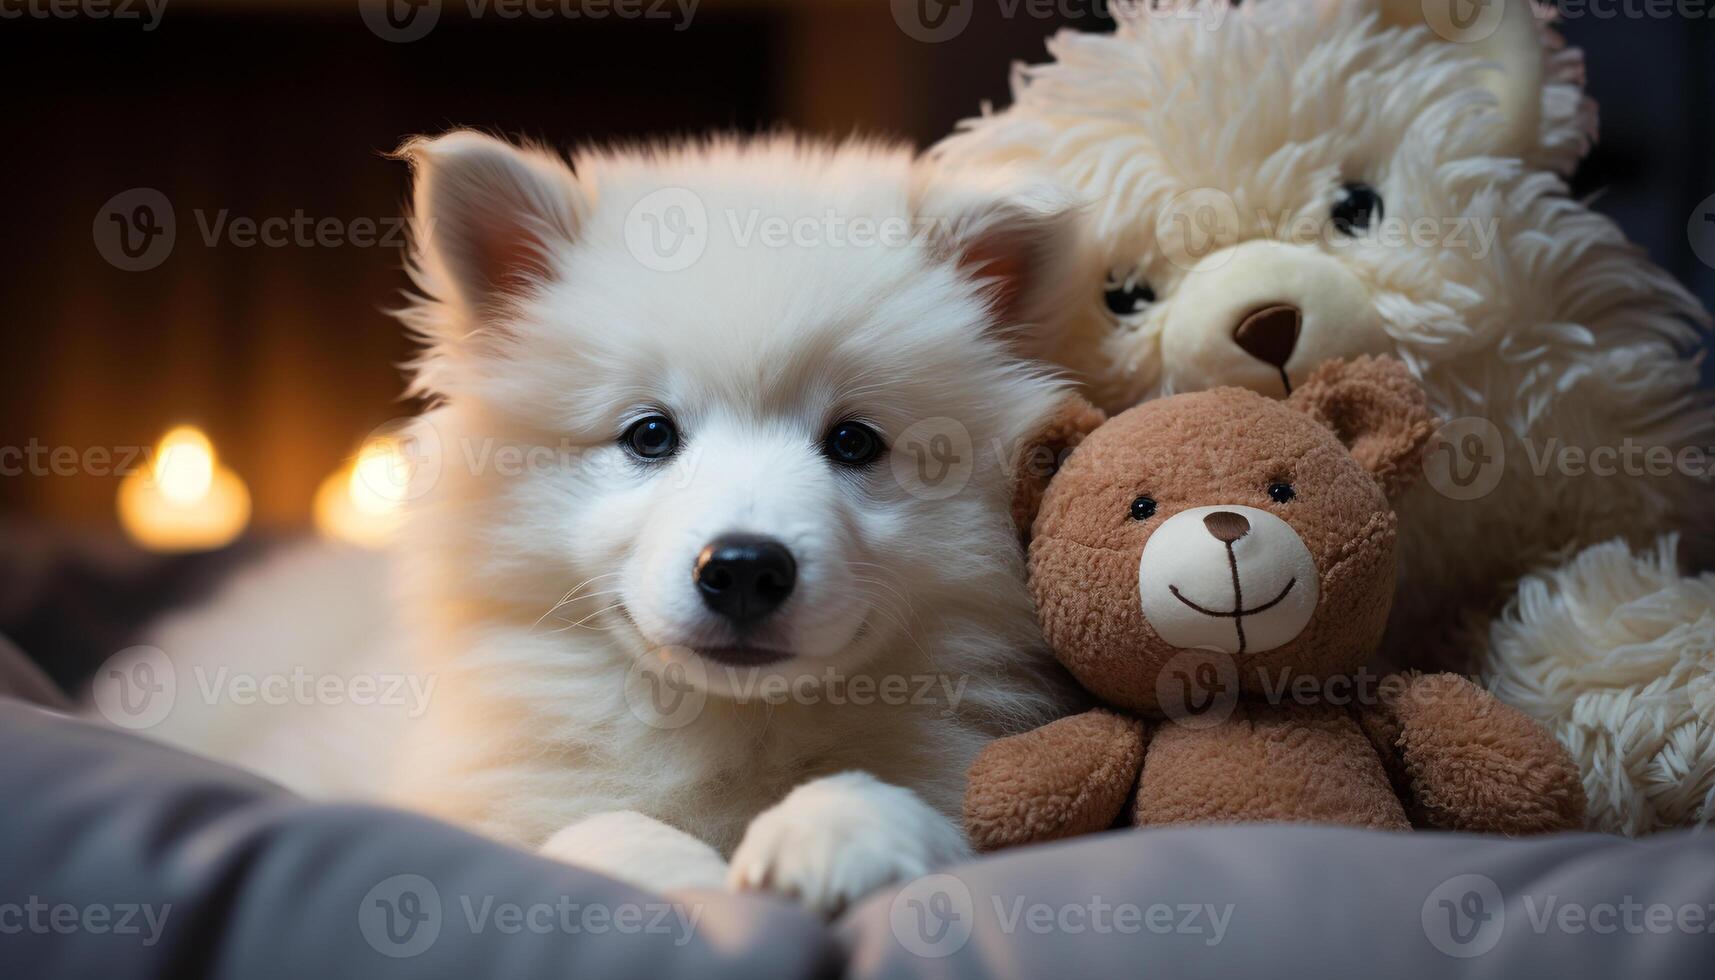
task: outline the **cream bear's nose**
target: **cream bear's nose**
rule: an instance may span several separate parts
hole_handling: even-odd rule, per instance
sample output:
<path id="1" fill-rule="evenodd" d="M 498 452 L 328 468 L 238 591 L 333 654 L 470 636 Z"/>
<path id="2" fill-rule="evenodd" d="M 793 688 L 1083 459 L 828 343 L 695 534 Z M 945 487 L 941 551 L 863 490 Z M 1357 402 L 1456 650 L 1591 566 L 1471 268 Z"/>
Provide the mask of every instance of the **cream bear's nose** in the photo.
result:
<path id="1" fill-rule="evenodd" d="M 1379 319 L 1368 287 L 1340 256 L 1324 254 L 1311 246 L 1254 239 L 1217 251 L 1201 259 L 1166 297 L 1160 339 L 1160 361 L 1164 370 L 1163 382 L 1177 390 L 1197 390 L 1231 384 L 1274 396 L 1285 395 L 1315 367 L 1330 358 L 1387 353 L 1393 346 Z"/>
<path id="2" fill-rule="evenodd" d="M 1273 304 L 1254 311 L 1243 318 L 1234 330 L 1234 339 L 1238 346 L 1253 357 L 1277 368 L 1284 369 L 1296 346 L 1302 326 L 1302 314 L 1297 307 L 1286 304 Z"/>

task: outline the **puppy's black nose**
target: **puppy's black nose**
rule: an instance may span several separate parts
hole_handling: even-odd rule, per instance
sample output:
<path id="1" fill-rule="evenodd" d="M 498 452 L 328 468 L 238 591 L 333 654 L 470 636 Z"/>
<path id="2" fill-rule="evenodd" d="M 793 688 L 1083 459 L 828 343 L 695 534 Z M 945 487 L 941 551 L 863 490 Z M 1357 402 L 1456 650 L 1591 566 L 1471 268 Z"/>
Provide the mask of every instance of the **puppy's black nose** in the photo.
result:
<path id="1" fill-rule="evenodd" d="M 788 598 L 795 584 L 796 564 L 791 552 L 781 543 L 773 539 L 754 535 L 732 534 L 718 538 L 705 547 L 696 560 L 692 576 L 706 606 L 739 627 L 749 626 L 775 610 Z"/>

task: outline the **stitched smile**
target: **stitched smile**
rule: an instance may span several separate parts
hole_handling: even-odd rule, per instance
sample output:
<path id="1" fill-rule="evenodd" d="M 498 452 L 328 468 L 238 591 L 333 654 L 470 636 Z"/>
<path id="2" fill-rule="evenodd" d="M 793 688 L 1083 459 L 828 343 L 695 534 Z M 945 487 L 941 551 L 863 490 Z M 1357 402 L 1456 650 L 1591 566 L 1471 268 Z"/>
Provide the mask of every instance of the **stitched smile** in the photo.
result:
<path id="1" fill-rule="evenodd" d="M 1290 592 L 1297 582 L 1295 576 L 1286 585 L 1276 598 L 1262 605 L 1252 609 L 1236 609 L 1232 611 L 1217 611 L 1208 609 L 1188 599 L 1175 586 L 1169 585 L 1170 593 L 1178 600 L 1199 613 L 1215 618 L 1236 618 L 1261 613 L 1280 603 Z"/>

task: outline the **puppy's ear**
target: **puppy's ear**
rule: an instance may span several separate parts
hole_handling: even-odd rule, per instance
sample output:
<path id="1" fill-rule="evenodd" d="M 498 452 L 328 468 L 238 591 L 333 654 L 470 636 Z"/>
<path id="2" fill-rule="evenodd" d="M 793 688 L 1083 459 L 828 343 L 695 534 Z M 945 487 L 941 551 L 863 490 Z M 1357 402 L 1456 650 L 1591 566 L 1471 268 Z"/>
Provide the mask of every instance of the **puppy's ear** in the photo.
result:
<path id="1" fill-rule="evenodd" d="M 577 232 L 583 210 L 582 194 L 568 166 L 554 154 L 534 149 L 522 149 L 477 132 L 457 129 L 439 137 L 408 139 L 394 154 L 410 164 L 414 177 L 412 230 L 416 261 L 442 301 L 458 304 L 472 319 L 480 321 L 552 277 L 555 252 L 571 244 Z"/>
<path id="2" fill-rule="evenodd" d="M 1289 396 L 1288 403 L 1331 428 L 1357 461 L 1372 474 L 1390 499 L 1398 496 L 1421 475 L 1423 454 L 1437 426 L 1423 391 L 1402 362 L 1394 358 L 1363 356 L 1352 360 L 1334 360 L 1323 363 Z"/>
<path id="3" fill-rule="evenodd" d="M 1034 521 L 1049 483 L 1067 456 L 1090 434 L 1107 420 L 1104 413 L 1079 395 L 1068 393 L 1016 456 L 1012 514 L 1022 542 L 1028 543 Z"/>
<path id="4" fill-rule="evenodd" d="M 1070 194 L 1046 179 L 1022 176 L 1008 171 L 958 167 L 927 161 L 919 163 L 913 205 L 915 215 L 929 230 L 930 246 L 957 263 L 967 275 L 988 285 L 995 322 L 1010 335 L 1026 341 L 1026 353 L 1035 353 L 1037 345 L 1031 342 L 1042 327 L 1064 313 L 1081 278 L 1075 275 L 1081 214 Z"/>

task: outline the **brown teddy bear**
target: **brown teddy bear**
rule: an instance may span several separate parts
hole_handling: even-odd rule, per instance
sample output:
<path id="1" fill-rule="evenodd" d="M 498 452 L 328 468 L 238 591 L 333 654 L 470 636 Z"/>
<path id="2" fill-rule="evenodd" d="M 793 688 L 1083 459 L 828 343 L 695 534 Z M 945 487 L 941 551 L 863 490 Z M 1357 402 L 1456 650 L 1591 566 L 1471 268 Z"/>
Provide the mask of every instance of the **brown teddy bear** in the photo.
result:
<path id="1" fill-rule="evenodd" d="M 1366 675 L 1387 618 L 1395 580 L 1395 517 L 1388 500 L 1410 485 L 1435 426 L 1421 390 L 1398 361 L 1366 358 L 1323 365 L 1283 403 L 1237 387 L 1183 394 L 1144 403 L 1098 426 L 1089 409 L 1067 414 L 1062 442 L 1094 428 L 1049 481 L 1021 486 L 1021 518 L 1034 508 L 1028 568 L 1044 636 L 1070 673 L 1105 706 L 991 744 L 971 767 L 964 816 L 973 845 L 990 849 L 1102 830 L 1126 822 L 1140 826 L 1202 822 L 1303 821 L 1388 829 L 1427 827 L 1520 835 L 1582 827 L 1585 799 L 1577 770 L 1567 752 L 1537 723 L 1456 674 Z"/>

